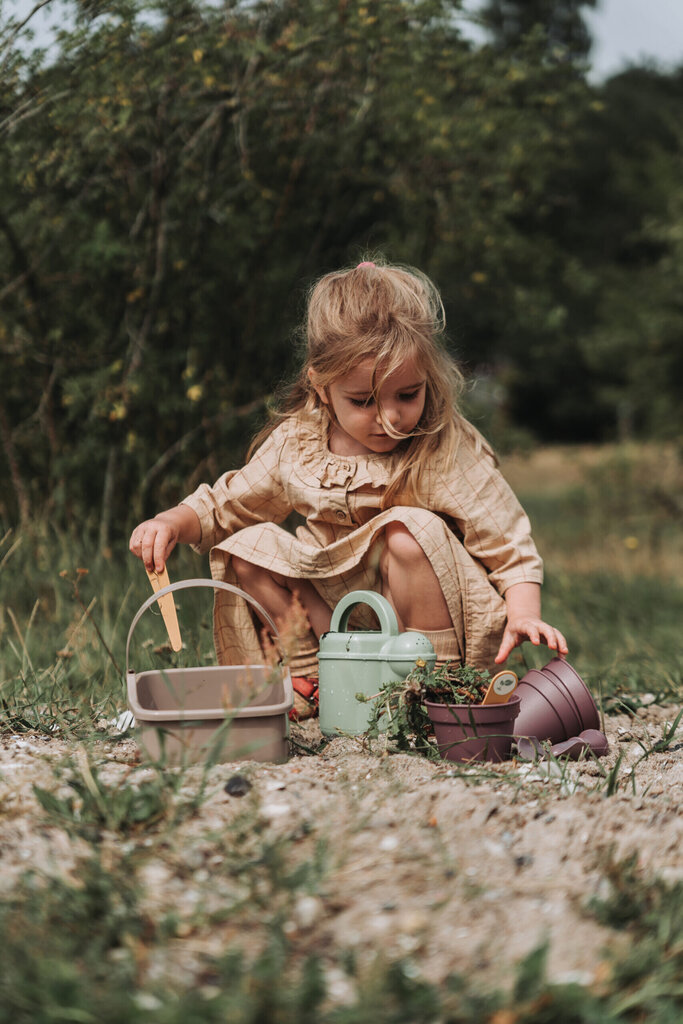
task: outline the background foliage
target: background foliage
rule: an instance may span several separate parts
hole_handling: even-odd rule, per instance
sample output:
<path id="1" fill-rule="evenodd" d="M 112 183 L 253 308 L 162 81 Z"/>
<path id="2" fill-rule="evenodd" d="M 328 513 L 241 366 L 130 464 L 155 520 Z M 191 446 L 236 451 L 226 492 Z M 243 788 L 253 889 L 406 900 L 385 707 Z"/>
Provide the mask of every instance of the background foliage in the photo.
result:
<path id="1" fill-rule="evenodd" d="M 578 2 L 487 2 L 480 15 L 491 28 L 490 44 L 477 46 L 465 38 L 460 0 L 220 0 L 81 0 L 67 5 L 71 17 L 49 57 L 22 44 L 25 30 L 3 15 L 0 39 L 0 521 L 7 525 L 46 513 L 61 526 L 75 519 L 105 547 L 137 517 L 174 502 L 192 486 L 236 463 L 273 390 L 296 362 L 295 335 L 306 287 L 316 275 L 374 250 L 426 269 L 444 290 L 454 348 L 479 384 L 471 396 L 472 411 L 501 447 L 523 434 L 546 440 L 603 440 L 618 436 L 675 437 L 681 426 L 683 189 L 680 108 L 683 74 L 635 68 L 598 87 L 586 81 L 589 41 Z"/>

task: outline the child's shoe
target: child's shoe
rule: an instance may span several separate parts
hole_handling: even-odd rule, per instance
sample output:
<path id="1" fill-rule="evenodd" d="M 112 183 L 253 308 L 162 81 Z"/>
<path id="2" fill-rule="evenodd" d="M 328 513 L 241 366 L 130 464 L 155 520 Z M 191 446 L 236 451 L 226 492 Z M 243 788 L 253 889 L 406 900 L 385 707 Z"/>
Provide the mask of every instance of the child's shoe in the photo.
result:
<path id="1" fill-rule="evenodd" d="M 292 676 L 292 682 L 294 693 L 294 706 L 289 714 L 290 720 L 297 721 L 316 716 L 318 712 L 319 696 L 318 679 L 310 677 Z"/>

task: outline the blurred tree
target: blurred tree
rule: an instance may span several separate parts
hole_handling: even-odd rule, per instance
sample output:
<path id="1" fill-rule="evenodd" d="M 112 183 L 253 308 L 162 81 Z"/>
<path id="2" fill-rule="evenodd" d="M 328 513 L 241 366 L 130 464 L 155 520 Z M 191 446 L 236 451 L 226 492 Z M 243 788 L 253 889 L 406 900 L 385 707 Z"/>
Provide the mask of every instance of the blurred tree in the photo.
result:
<path id="1" fill-rule="evenodd" d="M 646 172 L 636 146 L 627 152 L 616 137 L 625 105 L 587 85 L 574 58 L 550 61 L 544 32 L 522 33 L 513 47 L 474 47 L 458 33 L 458 0 L 222 0 L 93 0 L 73 5 L 74 22 L 62 30 L 50 62 L 17 46 L 10 27 L 0 39 L 0 351 L 3 383 L 0 396 L 0 520 L 28 517 L 46 504 L 57 523 L 76 516 L 82 530 L 98 528 L 103 546 L 133 517 L 175 501 L 186 489 L 236 463 L 273 387 L 294 367 L 303 289 L 313 277 L 375 248 L 430 272 L 443 288 L 457 350 L 469 367 L 505 375 L 517 420 L 544 437 L 596 438 L 642 384 L 642 367 L 635 380 L 613 330 L 624 286 L 634 298 L 645 291 L 646 276 L 629 277 L 619 260 L 631 244 L 625 217 L 640 174 L 657 179 L 657 217 L 644 189 L 637 205 L 643 275 L 667 267 L 673 289 L 676 252 L 672 216 L 677 190 L 664 194 L 681 142 L 653 139 Z M 666 293 L 666 339 L 676 336 L 674 295 L 660 274 L 657 287 Z M 614 159 L 600 148 L 602 126 L 614 124 Z"/>
<path id="2" fill-rule="evenodd" d="M 582 440 L 639 434 L 676 437 L 681 432 L 681 329 L 678 274 L 682 143 L 680 72 L 666 75 L 649 68 L 635 68 L 592 90 L 590 102 L 582 106 L 581 123 L 574 123 L 550 192 L 544 193 L 542 205 L 522 211 L 515 224 L 537 259 L 548 258 L 545 278 L 548 318 L 539 307 L 540 286 L 524 293 L 531 315 L 522 334 L 524 310 L 516 310 L 499 350 L 510 359 L 505 374 L 511 417 L 545 439 Z M 487 8 L 497 45 L 508 55 L 554 21 L 556 40 L 565 32 L 564 54 L 581 52 L 584 29 L 579 3 L 490 3 Z"/>
<path id="3" fill-rule="evenodd" d="M 377 4 L 324 0 L 206 4 L 194 0 L 104 0 L 75 7 L 75 25 L 61 30 L 57 58 L 42 65 L 9 47 L 2 85 L 3 143 L 0 159 L 0 283 L 3 301 L 3 411 L 0 427 L 15 497 L 4 513 L 48 500 L 55 516 L 89 515 L 106 545 L 114 522 L 175 499 L 202 452 L 196 475 L 212 476 L 224 466 L 224 452 L 240 446 L 270 388 L 291 369 L 301 289 L 313 275 L 357 257 L 369 245 L 423 266 L 441 280 L 467 336 L 466 354 L 474 364 L 496 358 L 520 287 L 513 268 L 524 265 L 526 290 L 544 307 L 545 270 L 515 224 L 522 210 L 539 206 L 571 147 L 571 133 L 585 101 L 585 88 L 561 68 L 544 66 L 540 45 L 528 41 L 521 63 L 487 47 L 476 51 L 457 32 L 458 2 L 392 0 Z"/>
<path id="4" fill-rule="evenodd" d="M 680 299 L 683 283 L 683 124 L 679 115 L 683 98 L 683 72 L 665 74 L 646 68 L 629 70 L 606 83 L 601 92 L 602 109 L 593 124 L 584 149 L 586 171 L 577 185 L 581 211 L 581 230 L 575 231 L 573 243 L 593 277 L 597 306 L 594 326 L 581 337 L 582 349 L 619 437 L 640 435 L 680 438 L 683 423 L 683 308 Z"/>
<path id="5" fill-rule="evenodd" d="M 487 0 L 481 12 L 482 22 L 491 30 L 496 46 L 506 50 L 513 49 L 535 29 L 540 28 L 546 38 L 548 48 L 559 57 L 569 56 L 573 60 L 587 57 L 592 44 L 592 39 L 583 18 L 583 8 L 595 7 L 597 0 Z"/>

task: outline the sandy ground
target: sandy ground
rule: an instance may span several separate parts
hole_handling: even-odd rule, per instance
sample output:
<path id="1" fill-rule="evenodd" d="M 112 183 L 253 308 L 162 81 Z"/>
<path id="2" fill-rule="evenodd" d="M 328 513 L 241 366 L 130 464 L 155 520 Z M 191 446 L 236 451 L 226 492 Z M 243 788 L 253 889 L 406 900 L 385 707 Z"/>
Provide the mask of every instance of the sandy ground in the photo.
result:
<path id="1" fill-rule="evenodd" d="M 174 944 L 150 957 L 149 972 L 191 984 L 201 979 L 206 956 L 223 952 L 232 944 L 258 948 L 261 926 L 276 912 L 284 913 L 284 927 L 297 953 L 318 952 L 326 960 L 332 995 L 343 1003 L 348 983 L 338 965 L 341 950 L 351 950 L 362 963 L 380 952 L 387 958 L 408 958 L 425 977 L 437 983 L 453 971 L 481 977 L 483 983 L 504 985 L 517 961 L 541 942 L 549 941 L 549 977 L 588 984 L 599 977 L 610 948 L 616 953 L 623 937 L 597 924 L 585 909 L 592 896 L 606 896 L 605 863 L 636 852 L 643 869 L 671 880 L 682 877 L 683 727 L 666 750 L 642 758 L 680 709 L 652 705 L 633 715 L 610 716 L 605 723 L 611 750 L 605 758 L 559 765 L 508 762 L 493 768 L 459 768 L 403 754 L 382 755 L 380 742 L 369 752 L 358 739 L 337 738 L 313 754 L 301 751 L 282 766 L 249 762 L 217 765 L 209 772 L 207 796 L 198 812 L 173 829 L 143 832 L 130 838 L 104 832 L 97 848 L 114 863 L 139 843 L 150 848 L 137 867 L 145 910 L 153 916 L 173 908 L 181 922 Z M 93 852 L 87 843 L 48 823 L 33 794 L 33 783 L 58 793 L 65 783 L 53 771 L 73 749 L 60 739 L 24 734 L 0 739 L 0 888 L 7 893 L 28 868 L 77 882 L 79 858 Z M 284 841 L 287 865 L 310 863 L 322 847 L 324 869 L 318 880 L 287 896 L 279 889 L 245 890 L 246 876 L 235 869 L 235 859 Z M 145 777 L 134 738 L 113 742 L 104 736 L 91 754 L 103 780 L 113 784 L 126 776 Z M 322 741 L 316 720 L 293 726 L 293 738 L 315 751 Z M 196 790 L 201 768 L 187 769 L 177 799 Z M 237 774 L 248 781 L 243 796 L 230 795 L 225 784 Z M 608 797 L 604 777 L 619 760 L 616 792 Z"/>

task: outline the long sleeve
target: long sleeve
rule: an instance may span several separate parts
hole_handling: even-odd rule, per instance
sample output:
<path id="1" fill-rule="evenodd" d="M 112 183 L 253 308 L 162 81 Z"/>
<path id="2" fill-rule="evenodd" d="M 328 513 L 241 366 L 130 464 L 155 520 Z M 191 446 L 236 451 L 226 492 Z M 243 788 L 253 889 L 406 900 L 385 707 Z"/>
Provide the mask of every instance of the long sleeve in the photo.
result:
<path id="1" fill-rule="evenodd" d="M 285 423 L 274 430 L 243 469 L 225 472 L 212 487 L 204 483 L 181 502 L 192 508 L 198 516 L 201 524 L 201 540 L 194 548 L 199 553 L 203 553 L 244 527 L 265 522 L 281 523 L 293 509 L 284 486 L 280 469 L 280 458 L 286 427 Z"/>
<path id="2" fill-rule="evenodd" d="M 543 564 L 532 538 L 529 520 L 509 485 L 497 468 L 493 459 L 486 451 L 475 452 L 467 441 L 463 441 L 457 453 L 455 466 L 450 470 L 434 472 L 434 502 L 431 506 L 434 510 L 447 515 L 454 521 L 466 550 L 486 568 L 490 582 L 501 595 L 513 584 L 524 582 L 543 583 Z"/>

